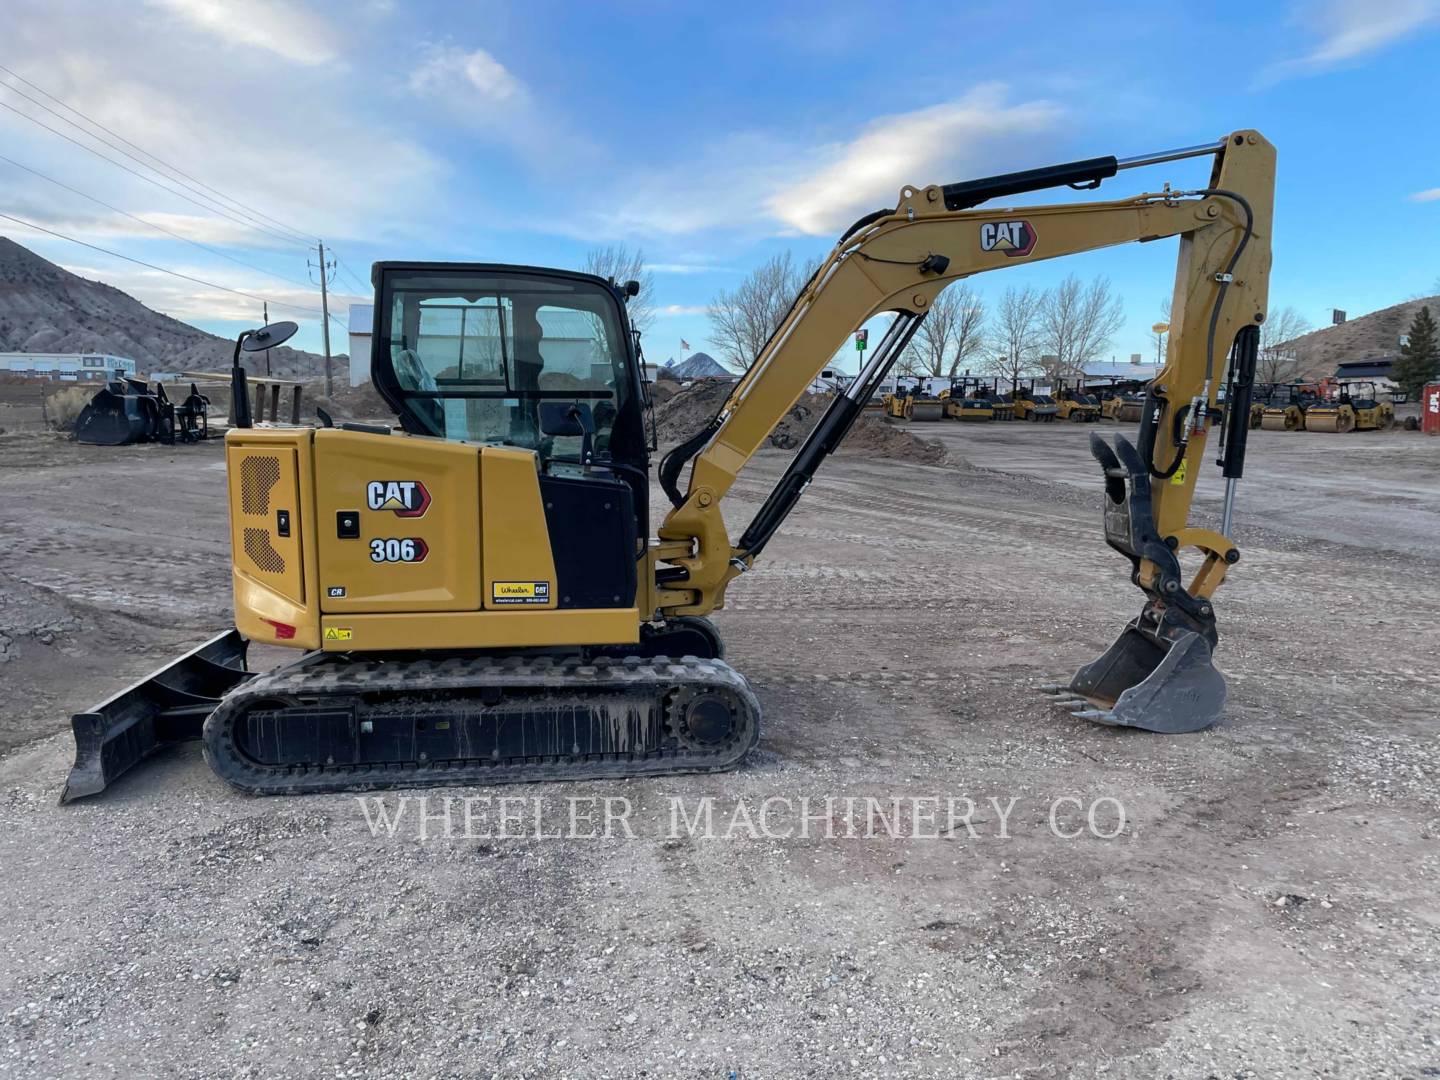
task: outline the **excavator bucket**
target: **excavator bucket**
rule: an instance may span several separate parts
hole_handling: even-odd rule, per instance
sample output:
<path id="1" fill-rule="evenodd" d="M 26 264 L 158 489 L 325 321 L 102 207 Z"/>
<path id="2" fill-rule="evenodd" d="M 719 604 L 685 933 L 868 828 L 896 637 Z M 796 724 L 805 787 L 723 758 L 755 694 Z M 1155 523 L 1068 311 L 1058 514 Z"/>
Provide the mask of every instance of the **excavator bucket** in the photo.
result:
<path id="1" fill-rule="evenodd" d="M 1079 669 L 1068 684 L 1041 687 L 1075 716 L 1101 723 L 1164 733 L 1194 732 L 1209 726 L 1221 717 L 1226 695 L 1225 678 L 1213 667 L 1214 621 L 1209 601 L 1190 596 L 1181 583 L 1178 560 L 1156 531 L 1151 501 L 1149 471 L 1138 450 L 1125 437 L 1116 435 L 1113 448 L 1097 435 L 1091 435 L 1091 449 L 1105 473 L 1104 524 L 1107 543 L 1131 559 L 1137 570 L 1143 560 L 1157 567 L 1156 594 L 1102 656 Z"/>
<path id="2" fill-rule="evenodd" d="M 246 640 L 233 629 L 219 635 L 99 705 L 71 716 L 76 753 L 60 802 L 64 803 L 100 792 L 143 759 L 167 744 L 201 738 L 203 723 L 226 692 L 255 674 L 245 669 Z"/>
<path id="3" fill-rule="evenodd" d="M 1197 632 L 1183 632 L 1168 640 L 1156 634 L 1140 617 L 1131 622 L 1102 656 L 1079 669 L 1066 687 L 1052 688 L 1073 715 L 1108 725 L 1131 727 L 1162 733 L 1185 733 L 1201 730 L 1215 723 L 1221 716 L 1226 695 L 1225 680 L 1213 666 L 1211 645 Z"/>

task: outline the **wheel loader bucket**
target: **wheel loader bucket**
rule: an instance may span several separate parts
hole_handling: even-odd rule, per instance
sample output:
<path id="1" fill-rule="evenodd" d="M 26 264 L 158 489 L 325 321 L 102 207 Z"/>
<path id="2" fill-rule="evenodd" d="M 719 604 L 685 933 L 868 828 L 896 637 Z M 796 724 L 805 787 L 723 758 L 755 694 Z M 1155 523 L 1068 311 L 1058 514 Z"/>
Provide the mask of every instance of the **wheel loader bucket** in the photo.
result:
<path id="1" fill-rule="evenodd" d="M 1204 637 L 1194 632 L 1181 632 L 1166 640 L 1137 620 L 1131 622 L 1102 656 L 1078 670 L 1067 687 L 1047 687 L 1073 715 L 1108 725 L 1137 728 L 1158 733 L 1185 733 L 1199 731 L 1214 724 L 1222 715 L 1226 696 L 1225 678 L 1213 667 L 1211 647 Z"/>
<path id="2" fill-rule="evenodd" d="M 233 629 L 215 637 L 123 691 L 88 710 L 72 715 L 76 757 L 60 799 L 63 804 L 101 791 L 136 764 L 165 745 L 200 738 L 204 721 L 225 693 L 254 674 L 244 667 L 248 642 Z"/>
<path id="3" fill-rule="evenodd" d="M 74 425 L 74 434 L 77 441 L 90 444 L 116 446 L 145 441 L 153 435 L 153 409 L 146 397 L 137 393 L 128 381 L 114 381 L 99 390 L 81 412 Z"/>

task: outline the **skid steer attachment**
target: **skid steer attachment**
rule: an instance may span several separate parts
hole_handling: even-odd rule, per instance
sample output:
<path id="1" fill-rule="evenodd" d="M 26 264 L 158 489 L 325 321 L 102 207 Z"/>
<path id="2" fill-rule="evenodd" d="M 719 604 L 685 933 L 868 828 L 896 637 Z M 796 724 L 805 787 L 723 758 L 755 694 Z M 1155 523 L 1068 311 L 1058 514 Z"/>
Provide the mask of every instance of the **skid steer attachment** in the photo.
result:
<path id="1" fill-rule="evenodd" d="M 1133 727 L 1165 734 L 1199 731 L 1221 718 L 1226 694 L 1225 680 L 1212 665 L 1212 652 L 1217 640 L 1213 610 L 1209 600 L 1191 595 L 1183 585 L 1178 558 L 1156 531 L 1151 501 L 1150 475 L 1139 451 L 1124 436 L 1116 435 L 1113 449 L 1097 434 L 1090 435 L 1090 447 L 1105 472 L 1104 526 L 1107 543 L 1133 561 L 1132 579 L 1151 597 L 1141 614 L 1132 621 L 1101 657 L 1080 669 L 1067 686 L 1045 686 L 1074 715 L 1109 725 Z M 1157 568 L 1150 584 L 1141 582 L 1142 561 Z"/>
<path id="2" fill-rule="evenodd" d="M 244 667 L 248 642 L 233 628 L 219 635 L 109 699 L 71 718 L 77 753 L 60 800 L 64 803 L 100 792 L 143 759 L 167 744 L 201 738 L 205 718 L 214 710 L 225 693 L 254 675 Z"/>

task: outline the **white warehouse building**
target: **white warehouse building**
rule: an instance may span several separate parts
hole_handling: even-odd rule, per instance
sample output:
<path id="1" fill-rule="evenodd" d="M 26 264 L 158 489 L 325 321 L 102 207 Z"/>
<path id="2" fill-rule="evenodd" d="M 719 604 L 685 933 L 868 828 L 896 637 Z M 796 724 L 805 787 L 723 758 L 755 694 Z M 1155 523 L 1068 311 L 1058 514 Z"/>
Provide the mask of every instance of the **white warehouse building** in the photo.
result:
<path id="1" fill-rule="evenodd" d="M 63 354 L 0 352 L 0 372 L 29 377 L 55 378 L 64 381 L 105 381 L 117 372 L 132 377 L 136 376 L 137 364 L 133 359 L 107 354 Z"/>
<path id="2" fill-rule="evenodd" d="M 348 311 L 349 383 L 353 388 L 369 381 L 374 309 L 373 304 L 352 304 Z"/>

